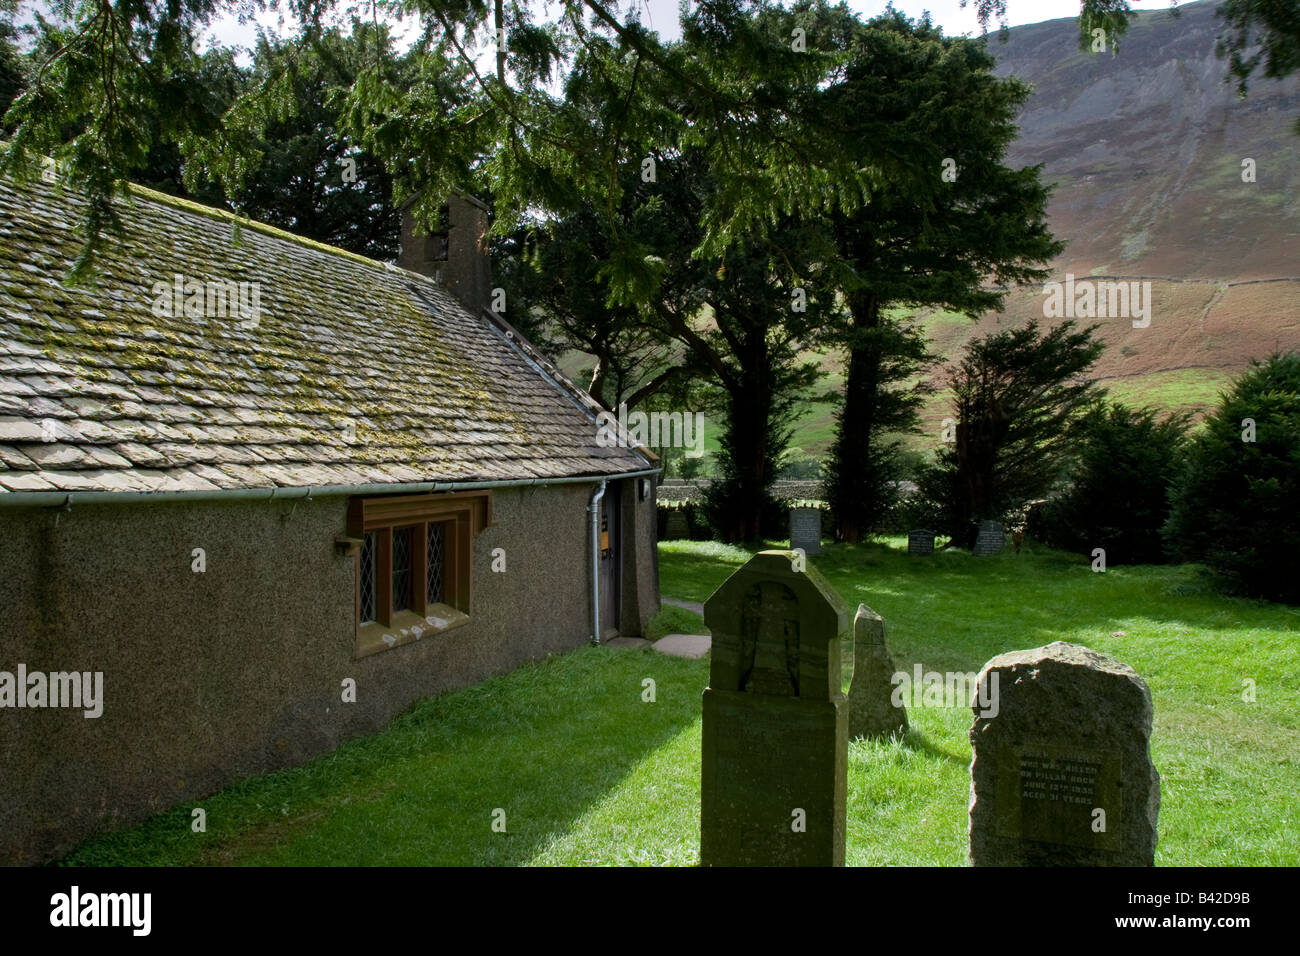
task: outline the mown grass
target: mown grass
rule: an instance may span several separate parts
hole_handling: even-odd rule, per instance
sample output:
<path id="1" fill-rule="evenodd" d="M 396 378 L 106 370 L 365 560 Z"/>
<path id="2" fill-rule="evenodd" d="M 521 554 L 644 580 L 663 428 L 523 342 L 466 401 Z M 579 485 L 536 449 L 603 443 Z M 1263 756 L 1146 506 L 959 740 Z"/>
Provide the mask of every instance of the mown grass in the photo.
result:
<path id="1" fill-rule="evenodd" d="M 382 731 L 301 768 L 244 782 L 204 801 L 209 832 L 191 833 L 190 804 L 79 848 L 65 862 L 81 864 L 691 864 L 699 851 L 700 695 L 708 680 L 708 662 L 680 660 L 652 652 L 585 648 L 420 704 Z M 1088 645 L 1132 665 L 1151 687 L 1156 709 L 1152 753 L 1161 777 L 1159 865 L 1300 865 L 1300 640 L 1300 609 L 1219 596 L 1194 567 L 1115 567 L 1092 574 L 1087 559 L 1034 548 L 980 560 L 955 551 L 910 558 L 900 537 L 864 546 L 832 546 L 815 562 L 851 605 L 864 601 L 886 618 L 890 646 L 899 668 L 976 671 L 996 653 L 1064 640 Z M 901 739 L 850 744 L 847 863 L 861 865 L 963 865 L 966 858 L 970 710 L 922 706 L 909 711 L 910 731 Z M 713 542 L 662 543 L 660 579 L 665 596 L 703 601 L 751 552 Z M 657 623 L 663 632 L 698 629 L 699 615 L 666 606 Z M 506 833 L 490 828 L 495 808 L 505 810 Z M 1246 679 L 1254 680 L 1256 702 L 1241 699 Z M 645 701 L 646 679 L 654 680 L 654 703 Z"/>
<path id="2" fill-rule="evenodd" d="M 702 615 L 686 609 L 664 604 L 660 612 L 651 620 L 646 637 L 653 641 L 671 633 L 690 634 L 709 634 L 704 624 Z"/>
<path id="3" fill-rule="evenodd" d="M 896 666 L 974 672 L 996 654 L 1062 640 L 1083 644 L 1132 665 L 1151 687 L 1155 712 L 1152 754 L 1161 778 L 1159 865 L 1298 865 L 1300 856 L 1300 609 L 1222 596 L 1196 566 L 1110 568 L 1094 574 L 1087 558 L 1034 548 L 978 560 L 959 550 L 909 557 L 902 536 L 863 546 L 833 546 L 814 562 L 852 606 L 865 602 L 885 618 Z M 922 708 L 908 713 L 911 728 L 904 740 L 851 745 L 848 860 L 857 863 L 961 863 L 965 857 L 971 713 L 964 709 Z M 662 592 L 699 601 L 748 558 L 744 550 L 706 543 L 668 542 L 660 546 Z M 1245 680 L 1254 680 L 1255 703 L 1242 700 Z"/>
<path id="4" fill-rule="evenodd" d="M 631 779 L 647 759 L 661 760 L 698 718 L 700 694 L 707 683 L 707 665 L 655 653 L 589 647 L 521 668 L 470 688 L 423 701 L 378 734 L 354 741 L 301 768 L 248 780 L 199 802 L 206 812 L 206 833 L 192 833 L 190 803 L 133 828 L 83 845 L 63 862 L 76 865 L 520 865 L 547 858 L 548 848 L 575 830 L 592 827 L 588 817 Z M 611 831 L 603 833 L 604 862 L 616 862 L 606 854 L 640 845 L 634 832 L 624 838 Z M 693 798 L 675 792 L 663 801 L 663 815 L 684 814 Z M 655 703 L 643 701 L 646 677 L 655 680 Z M 505 833 L 493 831 L 494 810 L 504 810 Z M 678 862 L 678 854 L 655 862 Z M 585 862 L 571 855 L 564 862 Z"/>

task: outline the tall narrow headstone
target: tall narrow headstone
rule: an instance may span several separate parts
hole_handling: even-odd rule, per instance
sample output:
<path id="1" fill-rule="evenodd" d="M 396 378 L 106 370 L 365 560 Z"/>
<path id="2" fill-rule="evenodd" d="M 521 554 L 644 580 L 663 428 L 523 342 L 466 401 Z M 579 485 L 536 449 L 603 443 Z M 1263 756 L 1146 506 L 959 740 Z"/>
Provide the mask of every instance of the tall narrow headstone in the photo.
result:
<path id="1" fill-rule="evenodd" d="M 848 628 L 848 609 L 826 579 L 792 552 L 763 551 L 734 573 L 704 604 L 704 618 L 712 634 L 710 682 L 703 695 L 701 826 L 701 865 L 787 865 L 826 866 L 844 864 L 848 704 L 842 692 L 841 636 Z"/>
<path id="2" fill-rule="evenodd" d="M 970 860 L 975 866 L 1153 866 L 1160 796 L 1158 774 L 1148 752 L 1153 712 L 1150 691 L 1139 675 L 1126 665 L 1081 646 L 1058 642 L 1045 647 L 1000 655 L 987 663 L 979 676 L 971 739 L 974 753 L 971 767 Z"/>
<path id="3" fill-rule="evenodd" d="M 854 622 L 854 672 L 849 698 L 849 738 L 880 736 L 905 733 L 908 726 L 905 706 L 893 706 L 895 666 L 886 644 L 884 620 L 865 604 L 860 604 Z"/>
<path id="4" fill-rule="evenodd" d="M 1005 535 L 1002 522 L 994 520 L 980 521 L 976 541 L 972 552 L 974 556 L 987 556 L 1001 552 L 1005 543 Z"/>
<path id="5" fill-rule="evenodd" d="M 789 511 L 790 531 L 790 549 L 802 549 L 808 557 L 821 554 L 821 510 L 814 508 L 794 508 Z"/>

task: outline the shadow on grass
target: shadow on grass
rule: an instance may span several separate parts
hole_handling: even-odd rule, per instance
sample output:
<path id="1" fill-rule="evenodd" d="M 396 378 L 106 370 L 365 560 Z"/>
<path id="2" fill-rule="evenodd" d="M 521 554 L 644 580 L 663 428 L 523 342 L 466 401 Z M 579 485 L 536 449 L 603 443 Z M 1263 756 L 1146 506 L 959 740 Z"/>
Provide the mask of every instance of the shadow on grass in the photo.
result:
<path id="1" fill-rule="evenodd" d="M 904 750 L 927 757 L 935 762 L 953 764 L 963 769 L 967 768 L 970 763 L 969 757 L 952 753 L 933 742 L 925 733 L 917 728 L 915 724 L 910 724 L 906 732 L 900 736 L 896 734 L 879 736 L 869 736 L 850 739 L 850 744 L 862 744 L 891 747 L 897 746 Z"/>
<path id="2" fill-rule="evenodd" d="M 926 754 L 935 759 L 955 764 L 963 768 L 969 767 L 970 763 L 969 758 L 956 755 L 936 745 L 923 733 L 910 725 L 901 742 L 902 746 L 910 750 Z"/>
<path id="3" fill-rule="evenodd" d="M 475 686 L 422 701 L 377 734 L 351 742 L 301 768 L 247 780 L 200 802 L 206 813 L 207 833 L 192 833 L 190 805 L 179 807 L 130 829 L 84 843 L 62 862 L 71 865 L 512 865 L 528 863 L 544 845 L 565 831 L 644 759 L 699 719 L 701 690 L 707 683 L 707 664 L 648 652 L 587 648 L 530 665 Z M 641 699 L 646 677 L 657 682 L 653 707 Z"/>

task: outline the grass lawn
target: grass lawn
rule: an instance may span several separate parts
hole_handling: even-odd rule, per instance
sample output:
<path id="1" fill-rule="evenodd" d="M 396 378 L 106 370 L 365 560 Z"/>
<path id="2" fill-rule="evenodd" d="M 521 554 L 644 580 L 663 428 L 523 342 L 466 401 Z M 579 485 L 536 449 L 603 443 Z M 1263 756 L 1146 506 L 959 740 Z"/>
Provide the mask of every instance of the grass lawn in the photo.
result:
<path id="1" fill-rule="evenodd" d="M 64 861 L 73 864 L 413 864 L 691 864 L 698 853 L 700 700 L 709 665 L 644 651 L 585 648 L 419 704 L 384 730 L 301 768 L 247 781 L 206 799 L 207 833 L 191 833 L 190 804 L 80 847 Z M 1093 574 L 1086 559 L 1037 549 L 978 560 L 957 551 L 911 559 L 899 537 L 867 546 L 834 546 L 814 561 L 852 606 L 864 601 L 884 616 L 896 664 L 904 669 L 976 671 L 996 653 L 1064 640 L 1088 645 L 1132 665 L 1152 688 L 1156 710 L 1152 754 L 1161 776 L 1158 865 L 1300 865 L 1300 609 L 1222 597 L 1208 588 L 1196 568 L 1117 567 Z M 847 863 L 859 865 L 965 865 L 971 710 L 926 707 L 909 711 L 910 731 L 902 740 L 850 743 Z M 749 554 L 741 549 L 704 542 L 669 542 L 659 546 L 662 592 L 677 599 L 704 600 Z M 700 616 L 666 605 L 653 633 L 703 630 Z M 506 832 L 492 832 L 493 811 L 504 809 Z M 1241 700 L 1246 679 L 1255 681 L 1255 702 Z M 654 680 L 655 702 L 642 700 L 647 677 Z"/>

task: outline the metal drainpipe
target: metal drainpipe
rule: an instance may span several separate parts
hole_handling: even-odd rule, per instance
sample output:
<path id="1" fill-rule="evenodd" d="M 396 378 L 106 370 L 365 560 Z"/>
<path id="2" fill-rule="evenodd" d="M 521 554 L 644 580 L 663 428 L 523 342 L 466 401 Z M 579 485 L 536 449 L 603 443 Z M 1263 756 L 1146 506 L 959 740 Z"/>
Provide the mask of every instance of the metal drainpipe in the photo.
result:
<path id="1" fill-rule="evenodd" d="M 600 504 L 606 491 L 606 481 L 602 479 L 597 490 L 594 491 L 588 509 L 591 515 L 592 551 L 593 560 L 592 581 L 593 623 L 594 631 L 592 644 L 600 645 L 600 598 L 599 579 L 600 567 L 599 526 Z"/>

